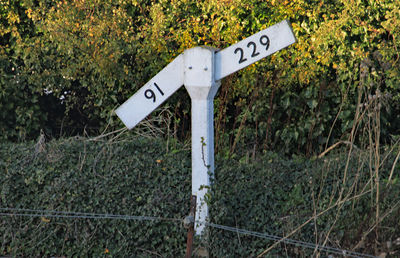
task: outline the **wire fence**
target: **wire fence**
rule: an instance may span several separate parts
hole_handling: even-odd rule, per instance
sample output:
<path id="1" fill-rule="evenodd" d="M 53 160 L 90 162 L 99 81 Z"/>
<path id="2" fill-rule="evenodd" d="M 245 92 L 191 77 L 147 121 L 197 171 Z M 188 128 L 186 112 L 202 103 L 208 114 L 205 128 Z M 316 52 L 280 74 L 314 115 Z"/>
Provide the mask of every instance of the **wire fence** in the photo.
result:
<path id="1" fill-rule="evenodd" d="M 331 253 L 342 255 L 348 257 L 370 257 L 374 258 L 375 256 L 356 252 L 337 248 L 319 245 L 308 242 L 301 241 L 283 237 L 281 237 L 265 233 L 256 232 L 238 228 L 220 225 L 212 223 L 205 223 L 206 226 L 212 227 L 241 234 L 253 236 L 270 240 L 298 246 L 326 252 Z"/>
<path id="2" fill-rule="evenodd" d="M 167 218 L 151 216 L 142 216 L 122 215 L 110 214 L 88 213 L 67 211 L 45 210 L 14 208 L 0 208 L 0 216 L 34 217 L 55 218 L 80 219 L 111 219 L 124 220 L 147 221 L 166 221 L 178 223 L 182 223 L 182 218 Z M 331 247 L 318 245 L 313 243 L 296 240 L 260 232 L 251 231 L 234 227 L 226 226 L 208 222 L 204 222 L 205 226 L 223 230 L 245 235 L 253 236 L 287 244 L 303 247 L 329 253 L 342 255 L 346 257 L 369 258 L 374 258 L 377 256 Z"/>
<path id="3" fill-rule="evenodd" d="M 5 211 L 0 213 L 1 216 L 12 216 L 35 217 L 58 218 L 64 218 L 87 219 L 112 219 L 127 220 L 150 221 L 156 221 L 154 220 L 163 221 L 173 221 L 180 222 L 182 219 L 166 218 L 150 216 L 136 216 L 126 215 L 104 214 L 93 213 L 73 212 L 66 211 L 44 210 L 25 209 L 11 208 L 0 208 L 0 211 Z"/>

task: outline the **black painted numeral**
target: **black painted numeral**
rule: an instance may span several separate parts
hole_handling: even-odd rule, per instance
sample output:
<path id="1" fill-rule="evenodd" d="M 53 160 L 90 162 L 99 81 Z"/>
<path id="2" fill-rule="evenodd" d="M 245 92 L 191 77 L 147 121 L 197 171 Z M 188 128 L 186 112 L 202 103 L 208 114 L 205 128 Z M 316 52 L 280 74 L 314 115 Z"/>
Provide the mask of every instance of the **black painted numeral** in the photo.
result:
<path id="1" fill-rule="evenodd" d="M 248 60 L 245 58 L 244 57 L 244 52 L 242 48 L 236 48 L 234 52 L 236 55 L 239 51 L 240 52 L 240 56 L 239 63 L 240 64 Z"/>
<path id="2" fill-rule="evenodd" d="M 156 97 L 153 91 L 149 89 L 148 89 L 144 92 L 144 96 L 148 99 L 153 99 L 153 103 L 154 102 L 156 101 Z"/>
<path id="3" fill-rule="evenodd" d="M 257 43 L 251 41 L 247 43 L 247 48 L 251 49 L 252 52 L 250 57 L 253 58 L 259 55 L 261 53 L 257 51 Z M 259 44 L 260 44 L 265 47 L 266 52 L 269 49 L 270 45 L 270 40 L 268 36 L 266 35 L 262 35 L 259 39 Z M 240 57 L 238 63 L 240 64 L 248 60 L 245 58 L 245 54 L 243 49 L 239 47 L 235 49 L 234 54 L 236 54 L 239 52 Z"/>
<path id="4" fill-rule="evenodd" d="M 249 46 L 253 46 L 253 50 L 251 56 L 251 57 L 255 57 L 259 55 L 261 53 L 257 52 L 256 51 L 256 43 L 255 43 L 251 41 L 247 44 L 248 49 L 249 48 L 251 47 Z"/>
<path id="5" fill-rule="evenodd" d="M 164 93 L 155 82 L 154 85 L 163 97 Z"/>
<path id="6" fill-rule="evenodd" d="M 154 101 L 152 102 L 156 102 L 156 95 L 153 90 L 149 89 L 148 89 L 144 92 L 144 96 L 148 99 L 152 99 Z M 164 93 L 161 89 L 157 84 L 158 83 L 154 83 L 154 85 L 159 92 L 163 97 Z"/>
<path id="7" fill-rule="evenodd" d="M 268 50 L 270 45 L 270 40 L 268 36 L 264 35 L 260 37 L 260 44 L 261 44 L 266 47 L 266 50 Z"/>

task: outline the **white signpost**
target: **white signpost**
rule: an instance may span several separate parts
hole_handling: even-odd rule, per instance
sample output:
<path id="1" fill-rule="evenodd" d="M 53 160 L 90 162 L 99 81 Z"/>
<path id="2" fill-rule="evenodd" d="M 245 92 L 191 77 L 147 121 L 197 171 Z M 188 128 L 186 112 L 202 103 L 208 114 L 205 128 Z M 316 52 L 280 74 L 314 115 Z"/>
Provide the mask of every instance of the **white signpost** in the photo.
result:
<path id="1" fill-rule="evenodd" d="M 117 115 L 130 130 L 136 125 L 184 84 L 191 98 L 192 111 L 192 194 L 197 196 L 197 202 L 195 224 L 196 235 L 201 235 L 204 229 L 204 223 L 208 216 L 208 208 L 204 198 L 210 184 L 210 180 L 214 172 L 214 138 L 213 115 L 213 100 L 219 87 L 221 79 L 296 42 L 294 34 L 288 21 L 284 20 L 229 47 L 220 51 L 207 47 L 197 47 L 186 50 L 149 81 L 130 98 L 116 110 Z"/>

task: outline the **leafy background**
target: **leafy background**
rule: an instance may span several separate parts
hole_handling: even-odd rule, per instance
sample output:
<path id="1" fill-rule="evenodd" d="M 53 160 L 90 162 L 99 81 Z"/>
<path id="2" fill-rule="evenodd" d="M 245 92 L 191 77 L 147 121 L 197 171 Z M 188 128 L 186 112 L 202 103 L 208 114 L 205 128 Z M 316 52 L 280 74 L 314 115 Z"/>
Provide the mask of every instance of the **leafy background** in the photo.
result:
<path id="1" fill-rule="evenodd" d="M 348 155 L 341 150 L 320 159 L 312 160 L 303 158 L 289 159 L 270 152 L 251 158 L 245 153 L 234 158 L 216 157 L 216 176 L 208 196 L 210 211 L 210 222 L 233 227 L 280 236 L 294 232 L 289 238 L 369 254 L 389 253 L 395 257 L 400 251 L 400 245 L 396 242 L 400 236 L 398 216 L 400 211 L 398 196 L 400 192 L 399 176 L 387 184 L 395 153 L 388 151 L 381 155 L 387 155 L 380 169 L 380 175 L 382 179 L 379 226 L 376 226 L 375 214 L 376 208 L 374 189 L 370 181 L 370 161 L 368 152 L 353 152 L 348 170 L 348 179 L 344 180 L 343 173 Z M 190 151 L 188 147 L 171 141 L 168 147 L 165 141 L 141 136 L 117 141 L 108 141 L 74 137 L 46 142 L 38 152 L 34 141 L 27 144 L 4 144 L 0 146 L 2 176 L 0 180 L 1 207 L 43 210 L 72 211 L 102 214 L 115 214 L 182 219 L 189 213 L 191 189 Z M 183 257 L 186 249 L 186 230 L 180 221 L 154 221 L 62 218 L 3 216 L 0 221 L 1 242 L 0 253 L 4 255 L 37 257 L 42 256 L 88 256 Z M 235 233 L 210 227 L 208 247 L 212 257 L 255 257 L 275 242 L 268 240 Z M 267 255 L 297 257 L 311 257 L 314 250 L 292 245 L 280 244 Z M 320 253 L 323 257 L 329 253 Z"/>
<path id="2" fill-rule="evenodd" d="M 216 150 L 233 153 L 237 147 L 252 149 L 311 155 L 322 152 L 326 147 L 347 137 L 350 131 L 359 88 L 367 95 L 377 95 L 377 89 L 388 99 L 382 112 L 382 140 L 388 143 L 399 133 L 399 57 L 398 53 L 400 25 L 399 6 L 393 1 L 302 1 L 258 1 L 254 0 L 238 1 L 143 1 L 99 0 L 59 1 L 3 0 L 1 6 L 0 62 L 1 84 L 0 102 L 2 119 L 1 138 L 14 140 L 35 138 L 41 128 L 52 137 L 75 135 L 84 131 L 95 135 L 107 128 L 118 128 L 122 125 L 112 111 L 130 96 L 175 57 L 186 49 L 200 45 L 208 45 L 222 49 L 256 32 L 285 19 L 289 19 L 298 40 L 296 44 L 241 71 L 224 79 L 215 101 Z M 190 101 L 186 92 L 182 89 L 167 102 L 168 110 L 174 115 L 163 126 L 169 127 L 172 135 L 182 141 L 190 139 Z M 153 115 L 165 116 L 158 110 Z"/>
<path id="3" fill-rule="evenodd" d="M 400 6 L 393 0 L 269 0 L 190 1 L 186 0 L 102 0 L 51 1 L 47 0 L 1 0 L 0 5 L 0 132 L 1 206 L 113 213 L 180 218 L 188 213 L 190 162 L 188 144 L 190 140 L 190 98 L 183 88 L 130 133 L 124 132 L 114 110 L 167 64 L 186 49 L 201 45 L 208 45 L 222 49 L 284 19 L 291 21 L 297 43 L 224 79 L 214 102 L 215 146 L 217 157 L 216 177 L 209 199 L 213 221 L 220 224 L 279 235 L 290 234 L 295 239 L 378 255 L 383 254 L 398 256 L 399 222 L 398 186 L 400 123 L 399 86 Z M 1 220 L 2 254 L 15 256 L 88 255 L 182 256 L 185 242 L 185 231 L 180 224 L 146 222 L 30 219 L 8 217 Z M 211 228 L 209 250 L 216 256 L 254 256 L 264 251 L 271 243 Z M 309 257 L 314 251 L 281 244 L 268 254 Z"/>

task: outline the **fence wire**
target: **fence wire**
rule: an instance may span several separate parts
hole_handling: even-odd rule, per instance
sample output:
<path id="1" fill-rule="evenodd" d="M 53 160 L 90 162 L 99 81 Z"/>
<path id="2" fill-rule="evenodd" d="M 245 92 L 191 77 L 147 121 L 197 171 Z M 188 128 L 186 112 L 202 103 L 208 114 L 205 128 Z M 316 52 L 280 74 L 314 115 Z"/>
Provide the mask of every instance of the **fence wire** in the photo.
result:
<path id="1" fill-rule="evenodd" d="M 163 221 L 170 221 L 181 222 L 183 219 L 173 218 L 167 218 L 151 216 L 140 216 L 124 215 L 106 214 L 90 213 L 76 212 L 66 211 L 44 210 L 27 209 L 11 208 L 0 208 L 0 211 L 6 211 L 4 212 L 0 212 L 0 216 L 13 216 L 36 217 L 63 218 L 88 219 L 112 219 L 127 220 L 150 221 L 156 221 L 154 220 Z"/>
<path id="2" fill-rule="evenodd" d="M 376 258 L 376 256 L 370 255 L 342 249 L 314 244 L 313 243 L 296 240 L 288 238 L 281 237 L 265 233 L 256 232 L 243 229 L 215 224 L 206 222 L 205 225 L 211 227 L 241 234 L 253 236 L 266 239 L 284 243 L 303 247 L 321 251 L 342 255 L 347 257 L 368 258 L 366 257 Z"/>
<path id="3" fill-rule="evenodd" d="M 67 211 L 45 210 L 14 208 L 0 208 L 0 216 L 36 217 L 55 218 L 82 219 L 111 219 L 126 220 L 149 221 L 157 221 L 182 222 L 182 218 L 167 218 L 151 216 L 142 216 L 122 215 L 108 214 L 88 213 Z M 294 245 L 306 248 L 322 251 L 324 252 L 338 254 L 346 257 L 369 258 L 377 258 L 376 256 L 332 247 L 318 245 L 313 243 L 296 240 L 279 236 L 232 227 L 207 222 L 203 222 L 205 226 L 223 230 L 245 235 L 253 236 L 287 244 Z"/>

